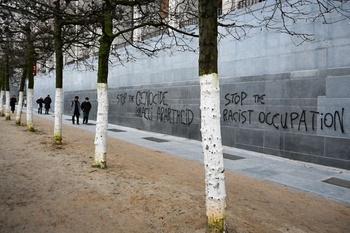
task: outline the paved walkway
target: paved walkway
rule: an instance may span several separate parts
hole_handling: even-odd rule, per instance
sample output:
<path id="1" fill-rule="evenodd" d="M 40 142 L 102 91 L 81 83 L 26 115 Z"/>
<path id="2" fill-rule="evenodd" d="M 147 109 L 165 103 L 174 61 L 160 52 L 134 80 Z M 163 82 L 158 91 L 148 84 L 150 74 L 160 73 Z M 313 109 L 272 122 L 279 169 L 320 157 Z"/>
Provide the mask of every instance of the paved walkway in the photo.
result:
<path id="1" fill-rule="evenodd" d="M 233 171 L 237 173 L 265 180 L 314 194 L 348 204 L 350 206 L 350 171 L 346 170 L 297 161 L 282 158 L 265 154 L 238 149 L 231 147 L 224 146 L 224 161 L 225 169 Z M 117 125 L 109 124 L 108 136 L 139 145 L 185 158 L 198 161 L 203 163 L 203 156 L 201 142 L 173 136 L 145 131 L 135 129 Z M 63 115 L 63 124 L 69 125 L 90 131 L 95 133 L 95 121 L 89 120 L 89 124 L 72 125 L 71 116 Z M 54 115 L 40 115 L 33 113 L 36 115 L 54 121 Z M 82 116 L 80 120 L 82 123 Z"/>

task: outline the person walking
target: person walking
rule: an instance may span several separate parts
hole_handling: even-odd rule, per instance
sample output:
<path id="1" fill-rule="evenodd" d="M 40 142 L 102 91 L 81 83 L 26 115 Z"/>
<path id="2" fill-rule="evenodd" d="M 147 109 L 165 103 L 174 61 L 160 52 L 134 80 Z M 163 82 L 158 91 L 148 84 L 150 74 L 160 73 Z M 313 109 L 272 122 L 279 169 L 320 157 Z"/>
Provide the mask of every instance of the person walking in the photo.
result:
<path id="1" fill-rule="evenodd" d="M 47 98 L 46 96 L 44 100 L 45 108 L 45 114 L 49 114 L 49 111 L 52 100 L 51 101 L 50 95 L 47 95 Z"/>
<path id="2" fill-rule="evenodd" d="M 15 109 L 15 104 L 17 100 L 15 95 L 13 95 L 10 99 L 10 104 L 12 113 L 14 113 Z"/>
<path id="3" fill-rule="evenodd" d="M 87 124 L 88 122 L 89 113 L 91 109 L 91 102 L 90 104 L 89 99 L 90 98 L 86 97 L 84 102 L 81 104 L 81 108 L 83 112 L 83 124 Z"/>
<path id="4" fill-rule="evenodd" d="M 77 96 L 76 95 L 73 101 L 72 99 L 71 105 L 72 119 L 72 123 L 75 124 L 75 116 L 77 120 L 78 121 L 76 121 L 79 126 L 80 107 L 80 103 L 78 99 L 80 98 Z"/>
<path id="5" fill-rule="evenodd" d="M 38 114 L 42 114 L 42 110 L 44 101 L 41 95 L 36 101 L 36 102 L 38 105 Z"/>

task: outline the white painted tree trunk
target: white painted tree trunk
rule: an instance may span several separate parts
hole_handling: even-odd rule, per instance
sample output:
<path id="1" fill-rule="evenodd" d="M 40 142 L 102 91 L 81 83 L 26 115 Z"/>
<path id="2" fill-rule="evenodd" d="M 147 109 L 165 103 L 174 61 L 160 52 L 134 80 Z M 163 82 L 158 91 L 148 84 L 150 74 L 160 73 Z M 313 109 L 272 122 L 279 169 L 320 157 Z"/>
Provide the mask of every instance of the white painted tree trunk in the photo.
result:
<path id="1" fill-rule="evenodd" d="M 6 98 L 5 105 L 5 119 L 7 120 L 11 120 L 10 109 L 10 91 L 6 91 L 5 94 Z"/>
<path id="2" fill-rule="evenodd" d="M 4 116 L 4 101 L 3 103 L 4 92 L 2 89 L 0 92 L 0 116 Z"/>
<path id="3" fill-rule="evenodd" d="M 24 94 L 23 91 L 20 91 L 19 93 L 19 97 L 17 109 L 16 116 L 16 124 L 19 125 L 21 124 L 21 117 L 22 113 L 23 105 Z"/>
<path id="4" fill-rule="evenodd" d="M 61 144 L 62 142 L 62 125 L 63 107 L 63 89 L 61 88 L 56 88 L 55 97 L 55 101 L 54 112 L 55 116 L 54 127 L 54 144 Z"/>
<path id="5" fill-rule="evenodd" d="M 33 116 L 33 94 L 34 92 L 32 88 L 28 88 L 27 93 L 27 112 L 26 110 L 27 118 L 27 129 L 30 131 L 34 131 Z"/>
<path id="6" fill-rule="evenodd" d="M 97 83 L 97 99 L 98 103 L 97 110 L 96 131 L 95 136 L 95 155 L 94 160 L 93 167 L 106 168 L 107 164 L 107 141 L 108 119 L 108 109 L 109 105 L 108 100 L 108 83 Z"/>
<path id="7" fill-rule="evenodd" d="M 226 202 L 226 195 L 225 180 L 223 158 L 223 150 L 221 137 L 220 114 L 220 98 L 219 79 L 217 74 L 206 75 L 200 76 L 201 104 L 200 108 L 201 110 L 201 123 L 202 143 L 204 154 L 205 173 L 206 193 L 206 205 L 208 222 L 212 224 L 219 224 L 224 225 Z"/>

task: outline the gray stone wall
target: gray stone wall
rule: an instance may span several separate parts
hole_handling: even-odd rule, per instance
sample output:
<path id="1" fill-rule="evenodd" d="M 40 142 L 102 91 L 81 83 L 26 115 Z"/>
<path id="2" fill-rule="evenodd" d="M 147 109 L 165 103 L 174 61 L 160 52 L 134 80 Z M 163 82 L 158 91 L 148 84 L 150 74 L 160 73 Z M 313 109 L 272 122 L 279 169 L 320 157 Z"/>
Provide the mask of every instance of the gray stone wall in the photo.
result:
<path id="1" fill-rule="evenodd" d="M 219 47 L 219 71 L 221 95 L 222 144 L 283 157 L 336 167 L 350 169 L 350 58 L 350 32 L 348 22 L 342 21 L 334 24 L 326 25 L 317 22 L 301 25 L 300 29 L 315 34 L 314 42 L 305 42 L 299 46 L 295 45 L 296 39 L 284 34 L 262 31 L 252 31 L 251 36 L 239 42 L 229 38 L 222 40 Z M 143 57 L 135 62 L 111 67 L 109 79 L 109 119 L 110 123 L 200 140 L 200 91 L 198 79 L 198 56 L 194 53 L 186 52 L 170 55 L 166 52 L 160 52 L 156 58 Z M 64 114 L 70 114 L 69 105 L 74 96 L 79 95 L 81 102 L 87 95 L 93 104 L 90 119 L 96 119 L 96 71 L 80 70 L 75 67 L 66 67 L 64 82 Z M 55 82 L 52 76 L 37 77 L 35 83 L 35 96 L 53 94 Z M 196 46 L 197 40 L 192 43 Z"/>
<path id="2" fill-rule="evenodd" d="M 330 76 L 330 74 L 337 72 L 341 74 L 350 72 L 349 68 L 340 68 L 318 72 L 312 72 L 308 75 L 301 77 L 292 73 L 286 73 L 278 75 L 270 75 L 247 77 L 239 79 L 225 79 L 221 81 L 222 111 L 222 128 L 223 144 L 270 154 L 287 158 L 350 169 L 350 155 L 349 151 L 350 145 L 350 104 L 349 91 L 342 92 L 349 84 L 350 76 Z"/>
<path id="3" fill-rule="evenodd" d="M 350 68 L 329 69 L 321 72 L 309 71 L 307 77 L 289 73 L 221 79 L 221 111 L 223 144 L 239 148 L 261 152 L 292 159 L 348 169 L 350 168 L 350 156 L 349 152 L 350 138 L 350 98 L 348 88 L 350 84 L 350 75 L 344 76 L 345 72 L 350 74 Z M 200 140 L 200 91 L 198 82 L 191 81 L 167 84 L 134 86 L 109 89 L 109 122 L 145 130 Z M 96 90 L 82 90 L 73 92 L 65 92 L 65 99 L 71 100 L 76 95 L 80 96 L 81 102 L 85 96 L 89 97 L 93 107 L 89 119 L 96 119 Z M 65 113 L 69 114 L 69 101 L 65 101 Z"/>

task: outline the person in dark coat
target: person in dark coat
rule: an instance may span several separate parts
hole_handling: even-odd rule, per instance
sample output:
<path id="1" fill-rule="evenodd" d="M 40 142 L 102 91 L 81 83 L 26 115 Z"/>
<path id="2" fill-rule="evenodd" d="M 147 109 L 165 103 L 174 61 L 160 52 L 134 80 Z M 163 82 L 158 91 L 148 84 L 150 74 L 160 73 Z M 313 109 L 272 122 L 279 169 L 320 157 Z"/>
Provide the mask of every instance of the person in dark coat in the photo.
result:
<path id="1" fill-rule="evenodd" d="M 91 102 L 90 104 L 89 99 L 90 98 L 86 97 L 84 102 L 81 104 L 81 108 L 83 112 L 83 124 L 87 124 L 88 122 L 89 113 L 91 109 Z"/>
<path id="2" fill-rule="evenodd" d="M 13 95 L 10 99 L 10 104 L 12 113 L 14 113 L 15 109 L 15 104 L 17 100 L 15 95 Z"/>
<path id="3" fill-rule="evenodd" d="M 50 104 L 51 106 L 52 101 L 49 94 L 48 96 L 47 94 L 47 98 L 46 96 L 44 100 L 45 108 L 45 114 L 49 114 Z"/>
<path id="4" fill-rule="evenodd" d="M 36 102 L 38 105 L 38 114 L 42 114 L 42 110 L 44 101 L 41 95 L 39 98 L 39 99 L 36 100 Z"/>
<path id="5" fill-rule="evenodd" d="M 79 124 L 80 108 L 80 103 L 78 99 L 80 98 L 77 96 L 76 95 L 73 101 L 72 99 L 71 105 L 72 119 L 72 123 L 75 124 L 75 116 L 77 120 L 77 122 L 78 126 Z"/>

